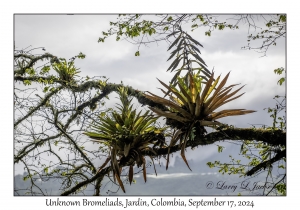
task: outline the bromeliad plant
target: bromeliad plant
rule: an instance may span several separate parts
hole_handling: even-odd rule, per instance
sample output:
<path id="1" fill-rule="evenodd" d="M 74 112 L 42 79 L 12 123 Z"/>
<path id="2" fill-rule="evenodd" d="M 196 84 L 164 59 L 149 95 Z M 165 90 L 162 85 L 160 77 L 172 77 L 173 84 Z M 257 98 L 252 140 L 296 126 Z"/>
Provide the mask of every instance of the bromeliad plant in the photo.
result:
<path id="1" fill-rule="evenodd" d="M 202 137 L 206 132 L 204 126 L 215 127 L 222 124 L 215 120 L 228 116 L 241 115 L 251 113 L 256 111 L 241 109 L 228 109 L 220 111 L 216 111 L 216 109 L 225 104 L 242 96 L 244 93 L 237 96 L 233 97 L 242 87 L 232 92 L 231 91 L 236 84 L 225 87 L 225 85 L 230 73 L 219 83 L 220 75 L 215 81 L 213 72 L 207 82 L 203 83 L 198 71 L 196 74 L 188 73 L 188 80 L 184 77 L 177 77 L 178 88 L 177 88 L 171 84 L 167 85 L 159 80 L 159 81 L 168 91 L 161 89 L 164 94 L 169 96 L 170 100 L 161 97 L 149 92 L 144 96 L 147 98 L 155 102 L 163 105 L 169 108 L 167 112 L 154 107 L 148 107 L 159 116 L 166 117 L 169 124 L 178 129 L 176 129 L 170 142 L 169 148 L 175 145 L 180 139 L 181 155 L 186 164 L 191 171 L 185 156 L 185 148 L 188 140 L 196 137 L 194 136 Z M 166 167 L 168 168 L 169 154 L 168 154 Z"/>
<path id="2" fill-rule="evenodd" d="M 117 109 L 108 114 L 101 116 L 99 116 L 99 120 L 94 122 L 91 126 L 91 131 L 83 133 L 88 136 L 95 142 L 103 144 L 109 148 L 110 154 L 103 165 L 99 168 L 98 172 L 102 170 L 107 164 L 110 161 L 113 173 L 113 177 L 117 180 L 121 188 L 125 192 L 124 186 L 120 178 L 121 170 L 120 163 L 128 160 L 129 169 L 128 178 L 131 185 L 133 178 L 133 168 L 135 164 L 139 167 L 143 166 L 143 173 L 145 183 L 146 181 L 146 161 L 144 155 L 144 151 L 149 151 L 156 155 L 156 154 L 153 148 L 157 146 L 163 146 L 165 142 L 165 139 L 163 134 L 166 128 L 159 128 L 155 126 L 157 118 L 150 114 L 150 110 L 146 111 L 143 115 L 141 111 L 138 114 L 131 103 L 132 99 L 128 97 L 126 88 L 122 87 L 119 90 L 119 97 L 122 104 L 118 104 Z M 151 155 L 150 157 L 153 161 Z"/>
<path id="3" fill-rule="evenodd" d="M 60 61 L 58 62 L 54 62 L 52 65 L 53 69 L 58 73 L 60 79 L 66 81 L 66 82 L 70 82 L 74 81 L 74 77 L 77 76 L 78 72 L 79 74 L 80 72 L 74 65 L 74 61 L 67 62 L 66 59 L 60 59 Z"/>

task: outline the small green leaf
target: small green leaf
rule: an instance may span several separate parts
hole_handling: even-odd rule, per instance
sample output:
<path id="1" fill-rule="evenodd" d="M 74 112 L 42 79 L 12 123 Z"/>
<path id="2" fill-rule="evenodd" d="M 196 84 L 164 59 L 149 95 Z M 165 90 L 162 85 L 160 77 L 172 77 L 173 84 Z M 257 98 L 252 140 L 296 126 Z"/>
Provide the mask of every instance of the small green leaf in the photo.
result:
<path id="1" fill-rule="evenodd" d="M 284 72 L 284 68 L 280 67 L 282 68 L 278 68 L 274 70 L 274 73 L 280 75 Z"/>
<path id="2" fill-rule="evenodd" d="M 204 19 L 202 15 L 197 15 L 197 18 L 201 19 L 199 20 L 202 21 L 203 23 Z"/>
<path id="3" fill-rule="evenodd" d="M 215 167 L 214 166 L 214 164 L 210 162 L 208 162 L 207 165 L 211 168 Z"/>
<path id="4" fill-rule="evenodd" d="M 76 56 L 80 59 L 83 59 L 87 56 L 81 52 L 80 51 L 79 55 Z"/>
<path id="5" fill-rule="evenodd" d="M 104 42 L 104 41 L 106 37 L 102 38 L 100 38 L 99 37 L 98 42 Z"/>
<path id="6" fill-rule="evenodd" d="M 48 167 L 46 167 L 45 169 L 44 167 L 44 171 L 47 175 L 48 171 Z"/>
<path id="7" fill-rule="evenodd" d="M 26 85 L 31 85 L 31 81 L 29 80 L 24 80 L 23 83 L 26 87 Z"/>
<path id="8" fill-rule="evenodd" d="M 33 68 L 28 68 L 24 71 L 31 76 L 34 76 L 35 74 L 35 72 Z"/>
<path id="9" fill-rule="evenodd" d="M 286 22 L 286 15 L 280 15 L 279 20 L 279 22 Z"/>
<path id="10" fill-rule="evenodd" d="M 225 27 L 225 25 L 221 24 L 219 24 L 218 27 L 219 30 L 223 30 Z"/>
<path id="11" fill-rule="evenodd" d="M 43 75 L 49 72 L 50 70 L 50 66 L 45 66 L 41 69 L 40 74 L 41 75 Z"/>
<path id="12" fill-rule="evenodd" d="M 219 145 L 217 145 L 218 147 L 218 153 L 221 153 L 222 152 L 224 147 Z"/>
<path id="13" fill-rule="evenodd" d="M 278 85 L 278 82 L 280 86 L 281 84 L 282 86 L 283 82 L 285 82 L 285 78 L 281 78 L 277 83 Z"/>
<path id="14" fill-rule="evenodd" d="M 205 34 L 207 36 L 211 36 L 211 31 L 206 31 Z"/>
<path id="15" fill-rule="evenodd" d="M 48 91 L 49 87 L 50 86 L 46 86 L 43 91 L 45 93 Z"/>
<path id="16" fill-rule="evenodd" d="M 172 16 L 169 16 L 167 20 L 168 22 L 169 20 L 169 22 L 173 20 Z"/>
<path id="17" fill-rule="evenodd" d="M 138 50 L 135 54 L 135 56 L 140 56 L 140 52 Z"/>

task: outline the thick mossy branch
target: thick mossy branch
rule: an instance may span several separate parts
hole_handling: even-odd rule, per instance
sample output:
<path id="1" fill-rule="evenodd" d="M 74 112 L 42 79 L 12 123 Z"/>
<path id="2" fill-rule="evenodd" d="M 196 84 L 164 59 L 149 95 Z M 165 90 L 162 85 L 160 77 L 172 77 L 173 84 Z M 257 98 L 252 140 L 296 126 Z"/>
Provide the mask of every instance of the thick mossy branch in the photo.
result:
<path id="1" fill-rule="evenodd" d="M 59 79 L 53 76 L 53 75 L 45 77 L 43 76 L 26 76 L 16 75 L 15 77 L 14 75 L 14 80 L 17 81 L 23 82 L 27 80 L 32 82 L 36 82 L 40 83 L 48 81 L 46 82 L 48 83 L 50 81 L 54 83 L 57 83 L 61 85 L 66 85 L 66 81 Z M 69 87 L 72 87 L 72 85 L 69 85 Z"/>
<path id="2" fill-rule="evenodd" d="M 279 130 L 265 130 L 261 129 L 243 128 L 228 128 L 226 129 L 210 133 L 202 137 L 196 138 L 192 141 L 192 140 L 188 141 L 186 147 L 194 147 L 212 144 L 219 141 L 230 140 L 248 140 L 261 141 L 268 144 L 279 146 L 277 145 L 286 146 L 286 132 Z M 161 148 L 156 150 L 155 150 L 158 156 L 160 155 L 164 155 L 168 154 L 168 148 Z M 180 150 L 180 147 L 177 145 L 170 148 L 170 153 L 172 153 Z M 146 155 L 153 155 L 150 153 Z"/>
<path id="3" fill-rule="evenodd" d="M 99 96 L 95 97 L 90 101 L 86 102 L 82 104 L 78 107 L 78 110 L 81 110 L 88 105 L 90 105 L 109 95 L 110 93 L 114 92 L 118 92 L 119 88 L 124 86 L 123 84 L 119 84 L 109 83 L 104 86 L 100 86 L 98 82 L 87 82 L 83 84 L 82 84 L 77 87 L 75 87 L 71 90 L 74 92 L 82 92 L 86 91 L 91 88 L 100 89 L 102 92 Z M 151 100 L 147 99 L 141 91 L 136 90 L 129 86 L 125 86 L 128 90 L 128 95 L 136 98 L 140 104 L 144 105 L 148 105 L 152 107 L 156 107 L 162 109 L 162 110 L 166 110 L 168 109 L 164 106 L 154 102 Z"/>
<path id="4" fill-rule="evenodd" d="M 49 53 L 46 53 L 40 56 L 34 56 L 21 53 L 23 54 L 16 54 L 14 55 L 14 59 L 22 58 L 31 60 L 30 61 L 26 63 L 28 64 L 24 66 L 19 69 L 14 71 L 14 75 L 24 75 L 27 68 L 31 68 L 37 61 L 45 59 L 51 59 L 51 61 L 55 62 L 59 62 L 58 58 L 55 56 Z"/>
<path id="5" fill-rule="evenodd" d="M 134 97 L 138 100 L 138 102 L 144 106 L 145 105 L 147 105 L 151 107 L 156 107 L 164 111 L 168 110 L 168 108 L 147 98 L 145 96 L 141 91 L 136 90 L 131 87 L 128 87 L 128 95 L 130 95 Z"/>
<path id="6" fill-rule="evenodd" d="M 227 129 L 218 130 L 220 131 L 210 133 L 199 139 L 196 138 L 194 141 L 190 141 L 189 145 L 193 146 L 202 145 L 206 145 L 211 144 L 217 141 L 226 140 L 248 140 L 261 141 L 270 145 L 274 145 L 279 146 L 279 145 L 284 146 L 286 145 L 286 133 L 281 130 L 268 130 L 264 129 L 244 128 L 225 128 Z"/>

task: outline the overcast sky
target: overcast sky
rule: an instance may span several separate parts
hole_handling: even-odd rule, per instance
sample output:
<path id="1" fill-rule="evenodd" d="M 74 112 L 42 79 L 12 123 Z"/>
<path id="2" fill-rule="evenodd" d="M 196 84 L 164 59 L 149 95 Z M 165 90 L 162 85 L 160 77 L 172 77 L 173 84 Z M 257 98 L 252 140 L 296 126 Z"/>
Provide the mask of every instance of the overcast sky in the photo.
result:
<path id="1" fill-rule="evenodd" d="M 98 38 L 102 35 L 102 31 L 109 29 L 109 21 L 115 21 L 118 15 L 15 15 L 15 45 L 17 49 L 23 49 L 31 45 L 32 46 L 28 48 L 45 47 L 46 51 L 59 57 L 70 58 L 80 52 L 86 53 L 86 59 L 76 61 L 76 65 L 80 68 L 81 76 L 107 76 L 110 82 L 119 83 L 122 81 L 125 85 L 129 85 L 140 90 L 159 93 L 157 87 L 161 87 L 156 78 L 158 78 L 166 83 L 172 78 L 173 74 L 166 71 L 172 61 L 166 62 L 170 54 L 167 50 L 168 46 L 167 42 L 158 42 L 159 46 L 152 44 L 147 47 L 140 47 L 141 56 L 137 57 L 133 56 L 138 47 L 124 40 L 116 42 L 114 37 L 109 38 L 103 43 L 97 43 Z M 201 49 L 202 57 L 210 70 L 214 69 L 216 75 L 222 74 L 223 76 L 232 71 L 227 84 L 241 83 L 246 85 L 240 92 L 246 92 L 246 94 L 232 103 L 227 105 L 231 107 L 244 108 L 257 110 L 257 113 L 232 119 L 231 124 L 238 124 L 242 127 L 248 126 L 248 123 L 264 123 L 268 124 L 269 116 L 261 109 L 274 104 L 272 99 L 275 94 L 284 94 L 285 88 L 277 85 L 277 81 L 280 77 L 274 74 L 273 70 L 280 67 L 285 67 L 285 40 L 280 40 L 276 47 L 272 47 L 268 50 L 267 57 L 263 57 L 255 51 L 241 50 L 241 47 L 247 45 L 247 41 L 248 29 L 246 25 L 238 30 L 213 31 L 211 38 L 206 36 L 201 28 L 189 34 L 199 41 L 205 47 Z M 239 118 L 243 118 L 243 123 L 239 122 Z M 44 52 L 40 50 L 35 52 L 39 53 Z"/>
<path id="2" fill-rule="evenodd" d="M 109 78 L 109 82 L 118 83 L 122 82 L 142 91 L 150 91 L 157 94 L 162 94 L 157 88 L 161 86 L 156 77 L 168 84 L 173 74 L 166 71 L 172 61 L 166 62 L 171 52 L 167 52 L 168 44 L 164 41 L 140 48 L 141 56 L 135 58 L 134 54 L 138 47 L 124 40 L 116 42 L 115 37 L 111 37 L 103 43 L 97 42 L 103 31 L 109 29 L 109 21 L 116 21 L 117 15 L 15 15 L 15 32 L 14 36 L 16 49 L 44 47 L 46 51 L 57 56 L 69 59 L 81 52 L 87 55 L 84 60 L 76 60 L 76 66 L 80 68 L 80 76 L 105 76 Z M 234 30 L 213 31 L 211 38 L 204 35 L 205 29 L 198 29 L 192 33 L 187 25 L 183 28 L 205 47 L 200 49 L 202 57 L 211 71 L 214 67 L 215 74 L 225 76 L 230 70 L 231 72 L 227 85 L 239 83 L 247 85 L 240 91 L 247 93 L 238 99 L 222 107 L 225 108 L 244 108 L 258 111 L 248 115 L 223 118 L 219 121 L 241 127 L 249 127 L 253 124 L 262 124 L 271 125 L 271 119 L 268 114 L 263 108 L 275 106 L 275 102 L 272 98 L 276 95 L 284 95 L 285 87 L 276 84 L 280 77 L 274 74 L 273 70 L 280 67 L 285 67 L 285 40 L 283 39 L 278 42 L 276 47 L 270 47 L 265 58 L 253 50 L 240 50 L 247 42 L 248 29 L 246 25 L 241 25 L 239 30 Z M 201 160 L 213 155 L 217 151 L 216 146 L 207 146 L 199 152 L 200 148 L 195 151 L 187 151 L 187 159 Z M 36 53 L 44 52 L 37 49 Z M 223 16 L 219 18 L 227 18 Z"/>

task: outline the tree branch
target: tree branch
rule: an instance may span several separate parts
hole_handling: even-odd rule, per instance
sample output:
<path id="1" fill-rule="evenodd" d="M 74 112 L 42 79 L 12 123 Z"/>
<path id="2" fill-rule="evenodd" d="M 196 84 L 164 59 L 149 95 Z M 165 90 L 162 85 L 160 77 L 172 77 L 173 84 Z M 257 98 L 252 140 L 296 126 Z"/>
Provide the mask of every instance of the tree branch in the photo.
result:
<path id="1" fill-rule="evenodd" d="M 24 120 L 30 116 L 41 107 L 46 104 L 46 103 L 50 98 L 52 96 L 62 89 L 63 89 L 63 86 L 61 86 L 57 88 L 53 91 L 46 95 L 44 99 L 42 99 L 40 103 L 35 107 L 29 111 L 26 115 L 18 120 L 16 121 L 18 122 L 14 123 L 14 128 L 20 123 Z"/>
<path id="2" fill-rule="evenodd" d="M 56 56 L 51 55 L 53 54 L 47 53 L 46 53 L 40 56 L 34 56 L 21 53 L 22 54 L 16 54 L 14 55 L 14 59 L 17 59 L 22 57 L 26 59 L 28 59 L 31 61 L 24 67 L 20 67 L 20 69 L 14 71 L 14 75 L 21 75 L 25 74 L 25 72 L 27 68 L 31 68 L 36 62 L 40 60 L 47 59 L 51 58 L 51 59 L 59 62 L 59 61 Z"/>
<path id="3" fill-rule="evenodd" d="M 251 176 L 255 173 L 264 168 L 264 169 L 268 166 L 269 166 L 278 161 L 284 157 L 286 157 L 286 150 L 283 150 L 276 154 L 276 156 L 267 161 L 265 161 L 261 163 L 254 167 L 245 174 L 247 176 Z"/>
<path id="4" fill-rule="evenodd" d="M 98 179 L 98 178 L 101 179 L 113 169 L 109 166 L 110 167 L 107 167 L 102 170 L 98 173 L 96 174 L 88 180 L 86 180 L 82 182 L 81 182 L 75 186 L 61 194 L 61 196 L 66 196 L 71 194 L 75 192 L 82 187 Z"/>

